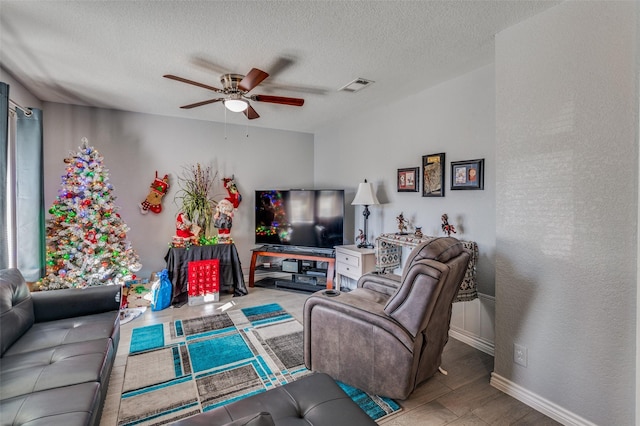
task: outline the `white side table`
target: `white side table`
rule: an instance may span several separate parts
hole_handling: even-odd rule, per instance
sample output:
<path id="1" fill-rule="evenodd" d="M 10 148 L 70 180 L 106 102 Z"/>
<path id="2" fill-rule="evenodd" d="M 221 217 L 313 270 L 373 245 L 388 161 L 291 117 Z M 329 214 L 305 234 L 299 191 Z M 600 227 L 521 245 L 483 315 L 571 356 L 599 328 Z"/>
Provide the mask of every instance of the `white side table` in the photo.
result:
<path id="1" fill-rule="evenodd" d="M 336 289 L 341 289 L 342 276 L 350 278 L 356 281 L 364 274 L 374 270 L 376 266 L 375 250 L 372 248 L 358 248 L 357 245 L 344 245 L 342 246 L 335 246 L 336 284 Z"/>

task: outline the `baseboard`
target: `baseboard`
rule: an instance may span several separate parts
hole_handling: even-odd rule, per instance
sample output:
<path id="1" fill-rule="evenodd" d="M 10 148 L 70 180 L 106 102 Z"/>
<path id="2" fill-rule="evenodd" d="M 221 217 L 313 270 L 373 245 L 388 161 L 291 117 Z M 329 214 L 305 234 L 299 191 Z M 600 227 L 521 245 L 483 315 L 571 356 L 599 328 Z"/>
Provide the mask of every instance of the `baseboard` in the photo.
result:
<path id="1" fill-rule="evenodd" d="M 491 376 L 490 384 L 495 388 L 531 407 L 558 422 L 564 425 L 587 426 L 597 426 L 597 425 L 567 410 L 548 400 L 493 372 Z"/>
<path id="2" fill-rule="evenodd" d="M 490 341 L 469 333 L 464 330 L 457 327 L 451 326 L 449 332 L 449 336 L 464 343 L 489 355 L 494 356 L 495 352 L 495 348 L 494 343 Z"/>

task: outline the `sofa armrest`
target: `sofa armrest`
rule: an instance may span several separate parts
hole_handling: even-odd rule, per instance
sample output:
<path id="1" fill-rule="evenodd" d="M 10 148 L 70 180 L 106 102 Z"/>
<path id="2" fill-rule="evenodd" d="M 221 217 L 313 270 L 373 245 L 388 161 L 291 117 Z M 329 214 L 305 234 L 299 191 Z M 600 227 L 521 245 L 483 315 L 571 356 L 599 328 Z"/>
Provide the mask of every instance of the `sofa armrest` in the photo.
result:
<path id="1" fill-rule="evenodd" d="M 364 275 L 358 280 L 357 287 L 368 289 L 390 296 L 396 293 L 401 284 L 401 276 L 395 274 L 371 272 Z"/>
<path id="2" fill-rule="evenodd" d="M 35 322 L 43 322 L 88 315 L 117 310 L 120 310 L 121 291 L 122 287 L 119 285 L 104 285 L 102 286 L 89 287 L 82 289 L 64 289 L 34 292 L 31 294 L 34 308 Z"/>

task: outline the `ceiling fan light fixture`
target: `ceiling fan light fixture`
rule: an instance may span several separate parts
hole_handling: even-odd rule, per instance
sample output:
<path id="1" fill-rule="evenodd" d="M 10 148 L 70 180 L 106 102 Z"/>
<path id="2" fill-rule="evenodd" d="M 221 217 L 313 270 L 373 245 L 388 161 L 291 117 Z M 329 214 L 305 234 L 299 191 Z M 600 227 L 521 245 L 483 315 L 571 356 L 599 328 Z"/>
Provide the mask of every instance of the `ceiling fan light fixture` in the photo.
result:
<path id="1" fill-rule="evenodd" d="M 227 99 L 223 101 L 225 107 L 229 110 L 233 112 L 241 112 L 245 111 L 248 107 L 249 105 L 247 101 L 242 99 Z"/>

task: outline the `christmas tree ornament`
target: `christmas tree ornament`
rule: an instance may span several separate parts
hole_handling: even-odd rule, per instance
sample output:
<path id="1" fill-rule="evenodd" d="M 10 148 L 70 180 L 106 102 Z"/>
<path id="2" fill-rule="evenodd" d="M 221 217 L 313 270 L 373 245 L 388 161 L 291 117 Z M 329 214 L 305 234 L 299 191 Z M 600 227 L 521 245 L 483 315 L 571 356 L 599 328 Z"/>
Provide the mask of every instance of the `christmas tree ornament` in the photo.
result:
<path id="1" fill-rule="evenodd" d="M 162 211 L 162 207 L 161 203 L 162 199 L 169 189 L 169 179 L 166 173 L 163 178 L 159 178 L 156 170 L 156 175 L 154 180 L 150 186 L 150 190 L 146 198 L 139 206 L 142 214 L 147 214 L 149 210 L 157 214 Z"/>

